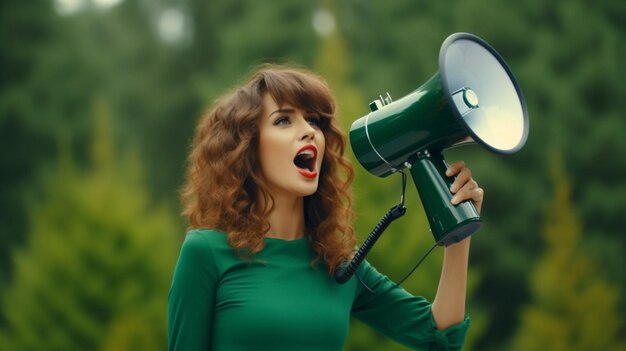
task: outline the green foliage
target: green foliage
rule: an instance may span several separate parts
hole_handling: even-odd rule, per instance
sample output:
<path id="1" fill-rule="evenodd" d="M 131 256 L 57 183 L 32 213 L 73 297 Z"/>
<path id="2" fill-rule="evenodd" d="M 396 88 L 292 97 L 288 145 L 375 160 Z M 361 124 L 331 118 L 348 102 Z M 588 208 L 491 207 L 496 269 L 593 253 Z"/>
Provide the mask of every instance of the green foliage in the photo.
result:
<path id="1" fill-rule="evenodd" d="M 52 155 L 50 149 L 54 144 L 54 140 L 47 131 L 34 125 L 32 117 L 42 112 L 30 103 L 33 67 L 43 54 L 43 49 L 49 42 L 58 23 L 51 9 L 51 2 L 47 1 L 12 2 L 4 1 L 0 3 L 0 286 L 4 285 L 9 278 L 10 264 L 10 250 L 25 240 L 28 220 L 23 199 L 25 193 L 32 187 L 36 177 L 36 172 L 43 162 L 50 159 Z"/>
<path id="2" fill-rule="evenodd" d="M 543 233 L 547 248 L 531 274 L 532 303 L 522 310 L 520 327 L 514 340 L 514 350 L 535 350 L 539 349 L 560 350 L 623 350 L 626 345 L 624 336 L 620 335 L 621 321 L 618 311 L 618 289 L 607 281 L 602 268 L 594 258 L 581 247 L 582 225 L 571 206 L 570 187 L 561 159 L 555 159 L 552 165 L 551 174 L 554 191 L 552 202 L 548 209 Z"/>
<path id="3" fill-rule="evenodd" d="M 626 145 L 624 111 L 626 107 L 626 72 L 620 66 L 626 59 L 626 6 L 619 0 L 551 2 L 536 0 L 509 2 L 491 0 L 391 1 L 261 1 L 125 0 L 105 12 L 90 6 L 72 16 L 61 16 L 54 12 L 54 1 L 0 1 L 0 294 L 15 290 L 11 281 L 12 258 L 32 249 L 19 247 L 44 230 L 35 220 L 52 205 L 51 198 L 69 198 L 73 187 L 54 184 L 96 177 L 95 171 L 82 172 L 91 162 L 92 99 L 99 95 L 108 101 L 117 148 L 135 147 L 146 169 L 144 208 L 152 212 L 160 199 L 169 204 L 167 216 L 173 216 L 188 146 L 197 117 L 210 102 L 261 62 L 292 62 L 315 68 L 329 80 L 337 97 L 342 127 L 347 131 L 352 121 L 368 112 L 366 103 L 387 90 L 395 100 L 416 88 L 437 70 L 437 53 L 445 36 L 460 30 L 480 35 L 500 52 L 517 77 L 529 106 L 531 127 L 527 146 L 510 158 L 492 155 L 477 147 L 448 151 L 448 160 L 465 159 L 486 193 L 482 214 L 484 226 L 472 242 L 472 286 L 468 308 L 478 307 L 484 318 L 470 309 L 472 324 L 468 337 L 484 335 L 476 344 L 477 350 L 502 349 L 516 331 L 519 312 L 533 293 L 527 283 L 528 266 L 541 257 L 541 220 L 549 201 L 548 159 L 545 150 L 560 150 L 571 185 L 570 206 L 580 224 L 580 244 L 618 290 L 626 292 L 624 218 L 626 191 L 624 184 Z M 381 271 L 398 280 L 432 243 L 416 192 L 409 183 L 408 215 L 392 225 L 368 257 Z M 361 243 L 384 212 L 398 201 L 400 182 L 396 177 L 377 179 L 363 170 L 355 161 L 356 179 L 354 187 L 358 234 Z M 160 16 L 166 8 L 179 10 L 186 18 L 190 36 L 175 45 L 161 41 L 157 30 Z M 440 265 L 440 249 L 405 284 L 409 290 L 433 298 Z M 137 323 L 136 335 L 151 334 L 139 325 L 152 323 L 133 314 L 112 319 L 106 348 L 135 343 L 121 326 Z M 330 8 L 335 15 L 338 35 L 319 39 L 310 22 L 318 6 Z M 46 170 L 61 162 L 53 147 L 58 139 L 73 156 L 76 171 L 59 171 L 52 179 Z M 355 330 L 350 342 L 367 350 L 380 336 Z M 11 324 L 8 310 L 0 310 L 0 327 Z M 129 170 L 115 156 L 107 168 Z M 618 293 L 616 310 L 624 310 L 626 299 Z M 85 198 L 78 208 L 94 208 Z M 477 325 L 485 323 L 486 332 L 477 332 Z M 28 198 L 42 199 L 29 207 Z"/>
<path id="4" fill-rule="evenodd" d="M 406 205 L 409 209 L 407 216 L 393 223 L 377 243 L 367 257 L 378 269 L 396 281 L 400 280 L 420 257 L 434 242 L 414 187 L 409 176 L 407 186 Z M 349 131 L 350 124 L 357 118 L 368 113 L 367 103 L 359 91 L 348 79 L 350 56 L 346 49 L 346 44 L 340 31 L 336 30 L 323 38 L 315 67 L 328 81 L 334 92 L 339 105 L 339 117 L 345 132 Z M 383 179 L 377 178 L 365 171 L 354 157 L 352 153 L 348 152 L 356 172 L 354 187 L 357 235 L 360 243 L 364 241 L 371 230 L 385 213 L 398 202 L 401 192 L 401 183 L 399 175 Z M 442 252 L 438 249 L 403 286 L 414 294 L 426 296 L 431 302 L 434 298 L 441 268 Z M 352 321 L 349 338 L 345 346 L 346 350 L 378 349 L 383 350 L 407 350 L 407 348 L 392 341 L 358 321 Z M 470 310 L 472 325 L 464 348 L 469 351 L 486 326 L 485 315 L 476 309 Z M 479 274 L 474 270 L 470 270 L 469 283 L 469 292 L 473 291 L 479 281 Z M 332 2 L 326 0 L 324 8 L 330 12 L 334 7 Z"/>
<path id="5" fill-rule="evenodd" d="M 0 345 L 6 350 L 95 350 L 99 349 L 110 350 L 156 349 L 155 345 L 164 345 L 166 338 L 166 301 L 175 255 L 177 225 L 166 207 L 153 208 L 148 205 L 149 196 L 143 183 L 138 160 L 129 156 L 119 166 L 116 162 L 108 128 L 109 117 L 103 103 L 97 103 L 95 110 L 97 125 L 93 140 L 93 168 L 88 172 L 77 172 L 66 148 L 61 165 L 48 179 L 46 195 L 34 204 L 31 214 L 32 230 L 25 248 L 15 253 L 15 277 L 1 300 L 6 322 L 0 333 Z"/>
<path id="6" fill-rule="evenodd" d="M 436 71 L 439 46 L 447 35 L 459 31 L 474 33 L 484 38 L 502 55 L 518 79 L 529 107 L 530 131 L 528 142 L 522 151 L 510 157 L 497 157 L 482 150 L 453 151 L 468 162 L 476 178 L 487 193 L 482 215 L 485 223 L 478 240 L 474 241 L 472 251 L 477 259 L 474 266 L 485 272 L 474 301 L 490 309 L 489 337 L 481 341 L 480 348 L 499 347 L 514 332 L 519 305 L 530 295 L 525 282 L 527 264 L 538 258 L 536 249 L 540 244 L 538 219 L 546 205 L 545 197 L 549 183 L 544 174 L 548 161 L 545 150 L 556 149 L 563 151 L 567 171 L 574 186 L 571 199 L 582 218 L 585 246 L 605 265 L 609 279 L 616 282 L 622 291 L 626 290 L 625 260 L 626 240 L 623 234 L 626 191 L 623 185 L 624 163 L 618 161 L 626 156 L 626 145 L 621 134 L 626 128 L 623 116 L 626 73 L 618 65 L 626 60 L 626 47 L 621 39 L 626 29 L 626 7 L 618 1 L 600 1 L 549 2 L 534 0 L 513 3 L 489 0 L 447 1 L 417 1 L 373 2 L 343 1 L 338 3 L 338 18 L 353 56 L 353 81 L 361 86 L 366 96 L 376 96 L 387 91 L 396 99 L 418 87 Z M 621 297 L 620 307 L 624 308 L 626 301 Z"/>

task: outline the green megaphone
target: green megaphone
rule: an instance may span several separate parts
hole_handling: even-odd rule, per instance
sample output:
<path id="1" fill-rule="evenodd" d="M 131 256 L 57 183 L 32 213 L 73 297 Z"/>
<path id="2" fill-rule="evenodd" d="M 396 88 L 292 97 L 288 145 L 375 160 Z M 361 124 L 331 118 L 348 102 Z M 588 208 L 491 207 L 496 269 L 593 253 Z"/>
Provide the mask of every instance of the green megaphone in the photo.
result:
<path id="1" fill-rule="evenodd" d="M 450 203 L 452 195 L 449 189 L 454 179 L 445 176 L 447 165 L 442 152 L 451 147 L 476 142 L 491 151 L 500 154 L 512 154 L 521 149 L 526 142 L 529 127 L 527 107 L 521 90 L 511 71 L 498 53 L 482 39 L 469 33 L 457 33 L 450 36 L 444 41 L 439 54 L 439 71 L 420 87 L 393 103 L 388 95 L 370 103 L 371 113 L 355 121 L 350 130 L 350 141 L 354 154 L 362 166 L 375 176 L 384 177 L 409 167 L 430 224 L 431 230 L 437 244 L 445 246 L 457 242 L 474 233 L 481 225 L 480 216 L 471 202 L 467 201 L 455 206 Z"/>

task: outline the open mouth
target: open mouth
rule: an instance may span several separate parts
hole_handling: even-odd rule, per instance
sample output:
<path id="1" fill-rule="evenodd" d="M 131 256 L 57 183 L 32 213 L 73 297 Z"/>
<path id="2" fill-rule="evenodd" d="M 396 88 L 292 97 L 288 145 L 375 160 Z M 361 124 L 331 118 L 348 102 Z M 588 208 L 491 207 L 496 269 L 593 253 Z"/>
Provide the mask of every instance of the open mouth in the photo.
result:
<path id="1" fill-rule="evenodd" d="M 293 161 L 295 165 L 299 170 L 302 175 L 309 177 L 314 177 L 317 175 L 316 168 L 316 148 L 312 145 L 308 145 L 300 149 Z"/>

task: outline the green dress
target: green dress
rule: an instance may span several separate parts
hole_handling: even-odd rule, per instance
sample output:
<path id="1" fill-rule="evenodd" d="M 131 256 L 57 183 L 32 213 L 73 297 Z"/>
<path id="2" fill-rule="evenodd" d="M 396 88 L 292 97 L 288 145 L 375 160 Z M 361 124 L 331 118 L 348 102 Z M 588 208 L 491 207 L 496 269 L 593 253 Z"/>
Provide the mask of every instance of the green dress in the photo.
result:
<path id="1" fill-rule="evenodd" d="M 431 314 L 431 304 L 422 297 L 413 296 L 400 287 L 384 294 L 380 294 L 395 284 L 365 261 L 356 273 L 374 293 L 370 292 L 354 277 L 341 286 L 328 275 L 323 263 L 314 268 L 311 263 L 315 255 L 306 238 L 291 241 L 271 238 L 265 238 L 265 248 L 251 259 L 240 259 L 228 244 L 224 233 L 212 230 L 192 230 L 186 235 L 174 273 L 168 301 L 168 324 L 169 350 L 255 351 L 322 351 L 341 350 L 346 340 L 351 316 L 365 323 L 395 341 L 417 350 L 456 350 L 461 348 L 469 323 L 469 319 L 442 332 L 437 330 Z"/>

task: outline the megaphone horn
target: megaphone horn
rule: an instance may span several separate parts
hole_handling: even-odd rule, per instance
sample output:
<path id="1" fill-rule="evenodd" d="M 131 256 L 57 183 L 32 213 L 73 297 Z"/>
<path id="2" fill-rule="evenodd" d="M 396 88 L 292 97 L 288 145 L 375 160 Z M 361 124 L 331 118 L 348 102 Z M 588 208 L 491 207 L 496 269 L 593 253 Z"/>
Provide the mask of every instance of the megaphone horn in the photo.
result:
<path id="1" fill-rule="evenodd" d="M 455 206 L 450 203 L 453 194 L 448 190 L 454 180 L 445 175 L 447 165 L 442 153 L 448 148 L 469 143 L 478 143 L 490 151 L 500 154 L 512 154 L 521 149 L 526 141 L 528 133 L 528 113 L 522 92 L 512 73 L 500 55 L 482 39 L 470 33 L 457 33 L 448 37 L 442 45 L 439 55 L 439 70 L 426 83 L 397 101 L 391 101 L 391 96 L 381 97 L 370 104 L 371 112 L 354 122 L 350 130 L 350 141 L 354 154 L 362 166 L 376 176 L 385 177 L 404 168 L 409 168 L 429 221 L 431 230 L 437 243 L 445 246 L 457 242 L 474 233 L 481 225 L 480 217 L 472 203 L 467 201 Z"/>

